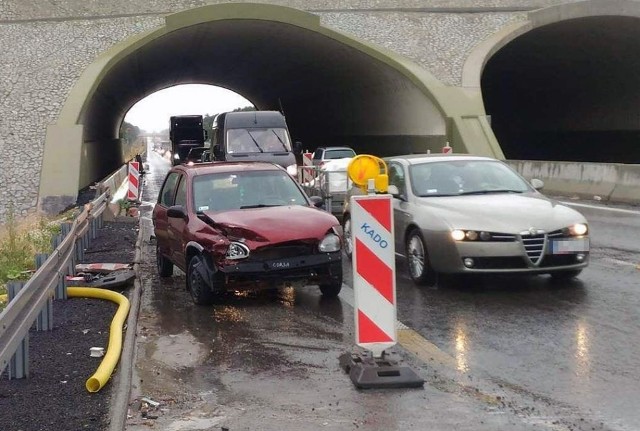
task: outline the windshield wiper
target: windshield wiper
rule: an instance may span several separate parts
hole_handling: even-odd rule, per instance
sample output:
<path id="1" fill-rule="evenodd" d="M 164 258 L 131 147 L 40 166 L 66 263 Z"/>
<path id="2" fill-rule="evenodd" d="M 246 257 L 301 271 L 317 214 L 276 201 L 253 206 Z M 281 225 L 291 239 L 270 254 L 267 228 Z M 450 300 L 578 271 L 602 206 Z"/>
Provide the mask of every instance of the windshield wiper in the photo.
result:
<path id="1" fill-rule="evenodd" d="M 273 129 L 270 129 L 271 131 L 276 137 L 281 144 L 284 150 L 288 152 L 289 151 L 286 146 L 285 144 L 278 135 Z"/>
<path id="2" fill-rule="evenodd" d="M 459 196 L 459 194 L 457 193 L 453 194 L 449 193 L 445 194 L 433 193 L 429 193 L 431 194 L 427 194 L 417 195 L 420 197 L 444 197 Z"/>
<path id="3" fill-rule="evenodd" d="M 249 131 L 245 129 L 245 130 L 248 134 L 254 143 L 257 148 L 258 148 L 261 153 L 265 152 L 264 151 L 260 146 L 256 140 L 253 136 Z"/>
<path id="4" fill-rule="evenodd" d="M 271 207 L 282 206 L 278 204 L 254 204 L 256 205 L 252 205 L 240 206 L 240 209 L 263 208 L 266 207 Z"/>
<path id="5" fill-rule="evenodd" d="M 501 193 L 522 193 L 524 192 L 520 190 L 504 189 L 494 189 L 490 190 L 480 190 L 474 191 L 462 192 L 458 195 L 478 195 L 482 194 Z"/>

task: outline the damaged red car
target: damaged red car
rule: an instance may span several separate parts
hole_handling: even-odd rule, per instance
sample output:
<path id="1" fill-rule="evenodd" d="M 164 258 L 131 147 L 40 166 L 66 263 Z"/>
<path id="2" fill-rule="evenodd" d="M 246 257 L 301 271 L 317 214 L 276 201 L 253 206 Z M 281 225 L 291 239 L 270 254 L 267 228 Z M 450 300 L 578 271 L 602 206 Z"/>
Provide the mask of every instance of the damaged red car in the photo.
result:
<path id="1" fill-rule="evenodd" d="M 227 291 L 252 290 L 304 284 L 317 285 L 324 296 L 338 296 L 342 285 L 341 240 L 340 224 L 334 216 L 316 207 L 322 203 L 318 197 L 309 198 L 285 170 L 276 164 L 257 162 L 215 162 L 190 166 L 182 165 L 173 167 L 166 176 L 152 215 L 157 247 L 156 252 L 158 273 L 163 277 L 171 276 L 175 265 L 186 273 L 186 286 L 196 304 L 208 304 Z"/>

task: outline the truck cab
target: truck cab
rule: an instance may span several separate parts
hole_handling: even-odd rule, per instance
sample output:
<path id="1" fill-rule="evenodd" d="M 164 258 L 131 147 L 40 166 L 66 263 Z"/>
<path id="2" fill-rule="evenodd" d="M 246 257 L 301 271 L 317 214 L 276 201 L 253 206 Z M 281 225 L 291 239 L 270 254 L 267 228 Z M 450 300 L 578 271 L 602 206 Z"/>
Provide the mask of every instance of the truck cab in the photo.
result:
<path id="1" fill-rule="evenodd" d="M 183 115 L 181 116 L 170 116 L 170 134 L 172 158 L 172 163 L 174 166 L 185 162 L 191 149 L 204 146 L 204 142 L 207 137 L 203 127 L 203 115 Z"/>
<path id="2" fill-rule="evenodd" d="M 285 118 L 279 111 L 243 111 L 221 113 L 214 119 L 212 131 L 212 148 L 215 161 L 259 161 L 275 163 L 284 167 L 290 175 L 296 175 L 297 170 L 296 159 L 296 154 L 302 150 L 301 144 L 292 145 L 292 144 Z"/>

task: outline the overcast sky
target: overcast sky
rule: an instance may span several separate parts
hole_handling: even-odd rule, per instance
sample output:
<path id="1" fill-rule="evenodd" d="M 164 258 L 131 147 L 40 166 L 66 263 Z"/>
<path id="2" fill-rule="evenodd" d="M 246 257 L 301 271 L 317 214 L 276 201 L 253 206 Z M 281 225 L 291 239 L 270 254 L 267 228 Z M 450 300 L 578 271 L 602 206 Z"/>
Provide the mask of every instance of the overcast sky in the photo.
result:
<path id="1" fill-rule="evenodd" d="M 223 88 L 206 85 L 192 84 L 176 86 L 159 91 L 148 96 L 134 105 L 125 117 L 125 121 L 139 127 L 148 132 L 158 132 L 169 127 L 169 117 L 173 115 L 211 115 L 232 110 L 239 107 L 252 106 L 251 102 L 236 93 Z"/>

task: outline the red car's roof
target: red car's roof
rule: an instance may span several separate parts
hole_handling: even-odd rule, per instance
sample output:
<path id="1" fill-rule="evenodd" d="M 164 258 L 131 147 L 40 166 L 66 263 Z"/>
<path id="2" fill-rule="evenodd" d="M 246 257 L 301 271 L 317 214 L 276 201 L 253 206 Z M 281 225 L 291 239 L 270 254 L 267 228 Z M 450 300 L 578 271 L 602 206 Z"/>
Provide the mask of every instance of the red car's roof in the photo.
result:
<path id="1" fill-rule="evenodd" d="M 200 175 L 212 173 L 216 173 L 235 172 L 240 170 L 245 171 L 284 171 L 280 166 L 271 163 L 263 162 L 210 162 L 208 163 L 200 163 L 189 166 L 190 165 L 179 165 L 180 168 L 191 175 Z"/>

